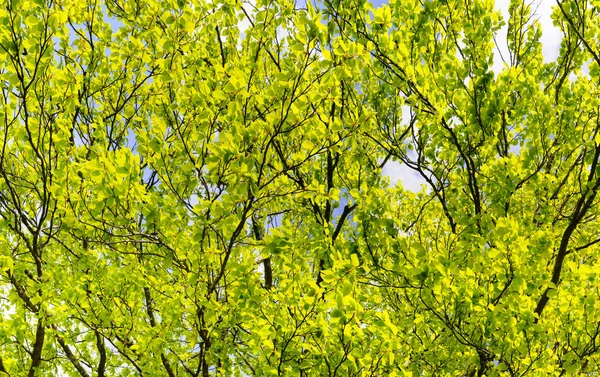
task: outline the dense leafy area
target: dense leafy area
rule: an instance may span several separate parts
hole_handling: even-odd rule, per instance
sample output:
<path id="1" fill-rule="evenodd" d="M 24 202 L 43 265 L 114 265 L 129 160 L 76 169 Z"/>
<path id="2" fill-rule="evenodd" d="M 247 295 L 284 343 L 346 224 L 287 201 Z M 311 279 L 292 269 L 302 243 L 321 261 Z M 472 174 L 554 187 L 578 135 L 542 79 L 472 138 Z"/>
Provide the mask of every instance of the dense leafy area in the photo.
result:
<path id="1" fill-rule="evenodd" d="M 393 0 L 378 8 L 363 0 L 329 0 L 305 5 L 286 0 L 258 0 L 248 3 L 230 0 L 4 0 L 0 8 L 0 148 L 0 376 L 448 376 L 538 376 L 597 375 L 600 369 L 599 253 L 600 125 L 600 5 L 599 1 L 559 0 L 552 18 L 564 34 L 558 60 L 544 63 L 533 4 L 511 0 L 510 19 L 504 21 L 491 0 Z M 392 162 L 406 164 L 427 182 L 418 194 L 390 184 L 381 169 Z M 508 53 L 502 70 L 492 70 L 497 37 L 507 29 Z"/>

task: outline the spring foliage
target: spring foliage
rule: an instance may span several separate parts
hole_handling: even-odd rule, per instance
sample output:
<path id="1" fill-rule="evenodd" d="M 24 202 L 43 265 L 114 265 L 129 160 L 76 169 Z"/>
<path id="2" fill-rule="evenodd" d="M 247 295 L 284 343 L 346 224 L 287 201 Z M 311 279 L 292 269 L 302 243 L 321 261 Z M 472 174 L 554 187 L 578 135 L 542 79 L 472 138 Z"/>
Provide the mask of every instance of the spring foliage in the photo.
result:
<path id="1" fill-rule="evenodd" d="M 600 3 L 596 0 L 558 0 L 552 18 L 563 34 L 559 57 L 550 63 L 543 60 L 535 4 L 513 0 L 505 20 L 489 0 L 393 0 L 378 8 L 363 0 L 329 0 L 299 5 L 290 0 L 258 0 L 247 3 L 231 0 L 2 0 L 0 16 L 0 376 L 442 376 L 541 376 L 596 375 L 600 370 L 599 252 L 600 128 Z M 383 167 L 402 163 L 426 182 L 420 193 L 389 185 Z M 505 51 L 503 68 L 492 70 L 496 48 Z M 507 47 L 495 45 L 501 34 L 506 34 Z"/>

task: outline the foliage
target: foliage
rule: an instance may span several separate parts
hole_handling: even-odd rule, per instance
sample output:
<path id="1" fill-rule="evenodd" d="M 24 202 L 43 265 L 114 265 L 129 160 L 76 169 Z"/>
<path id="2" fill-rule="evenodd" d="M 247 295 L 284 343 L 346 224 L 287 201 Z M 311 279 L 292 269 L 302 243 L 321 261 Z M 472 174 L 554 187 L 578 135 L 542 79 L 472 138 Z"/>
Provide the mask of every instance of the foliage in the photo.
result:
<path id="1" fill-rule="evenodd" d="M 331 0 L 303 5 L 290 1 L 176 0 L 4 0 L 0 9 L 0 49 L 2 97 L 0 108 L 0 376 L 374 376 L 536 376 L 597 375 L 600 361 L 598 190 L 600 186 L 600 2 L 581 0 L 558 0 L 552 18 L 564 35 L 557 61 L 544 62 L 534 4 L 511 0 L 510 19 L 504 21 L 491 0 L 393 0 L 378 8 L 363 0 Z M 416 193 L 389 184 L 381 169 L 394 161 L 415 170 L 428 184 Z M 507 24 L 508 55 L 501 71 L 491 70 L 502 25 Z"/>

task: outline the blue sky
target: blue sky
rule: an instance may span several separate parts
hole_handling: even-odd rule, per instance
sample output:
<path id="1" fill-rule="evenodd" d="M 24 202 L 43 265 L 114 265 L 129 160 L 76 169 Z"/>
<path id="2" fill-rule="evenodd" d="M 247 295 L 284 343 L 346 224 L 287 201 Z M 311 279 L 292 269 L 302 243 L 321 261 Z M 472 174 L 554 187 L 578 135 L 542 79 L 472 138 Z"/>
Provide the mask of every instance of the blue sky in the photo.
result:
<path id="1" fill-rule="evenodd" d="M 387 4 L 388 2 L 389 1 L 378 0 L 374 0 L 376 1 L 372 1 L 372 4 L 376 5 L 374 6 L 379 6 L 383 4 Z"/>

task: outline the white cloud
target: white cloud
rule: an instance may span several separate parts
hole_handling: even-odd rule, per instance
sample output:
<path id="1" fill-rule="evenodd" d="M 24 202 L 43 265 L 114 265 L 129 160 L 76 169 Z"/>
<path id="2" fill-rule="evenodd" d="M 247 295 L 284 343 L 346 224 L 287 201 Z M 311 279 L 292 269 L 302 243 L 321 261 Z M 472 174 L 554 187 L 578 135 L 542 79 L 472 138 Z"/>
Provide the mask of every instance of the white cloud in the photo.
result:
<path id="1" fill-rule="evenodd" d="M 254 18 L 254 16 L 256 5 L 256 1 L 254 0 L 242 1 L 242 6 L 243 10 L 238 10 L 238 15 L 242 16 L 241 20 L 238 24 L 239 34 L 238 47 L 237 45 L 238 50 L 242 50 L 242 42 L 245 37 L 247 30 L 251 27 L 251 22 L 247 17 Z"/>
<path id="2" fill-rule="evenodd" d="M 542 44 L 542 50 L 545 62 L 550 62 L 556 60 L 559 54 L 560 44 L 563 36 L 561 31 L 558 27 L 554 26 L 551 16 L 555 2 L 547 0 L 529 0 L 535 17 L 538 21 L 542 29 L 542 36 L 540 40 Z M 507 39 L 510 0 L 497 0 L 494 8 L 500 11 L 504 20 L 505 24 L 496 34 L 496 49 L 494 52 L 493 71 L 499 73 L 504 67 L 504 60 L 509 65 L 509 55 Z M 416 172 L 404 164 L 396 161 L 390 161 L 385 166 L 382 173 L 390 178 L 391 186 L 399 182 L 407 189 L 416 192 L 421 191 L 421 185 L 426 184 L 425 180 Z M 403 118 L 405 125 L 409 118 L 409 114 L 407 110 L 403 108 Z M 514 153 L 518 153 L 518 150 L 510 150 Z"/>
<path id="3" fill-rule="evenodd" d="M 253 16 L 255 7 L 256 5 L 256 1 L 254 0 L 251 0 L 247 1 L 243 1 L 242 4 L 243 10 L 245 10 L 245 14 L 241 9 L 238 13 L 243 15 L 243 16 L 242 20 L 238 23 L 238 28 L 241 34 L 244 34 L 247 29 L 251 26 L 251 23 L 246 14 L 251 17 Z"/>
<path id="4" fill-rule="evenodd" d="M 542 35 L 541 39 L 543 56 L 545 62 L 551 62 L 557 59 L 559 55 L 560 46 L 563 36 L 562 31 L 557 27 L 553 23 L 551 16 L 553 12 L 554 2 L 546 0 L 542 1 L 540 0 L 536 13 L 535 13 L 542 28 Z"/>
<path id="5" fill-rule="evenodd" d="M 554 1 L 544 0 L 528 0 L 535 17 L 533 18 L 537 19 L 542 29 L 542 35 L 540 39 L 544 61 L 547 63 L 556 60 L 558 56 L 563 35 L 560 29 L 554 25 L 551 16 L 553 11 Z M 504 67 L 504 60 L 509 64 L 509 54 L 507 42 L 507 37 L 510 0 L 497 0 L 495 3 L 495 9 L 501 12 L 505 25 L 496 33 L 496 48 L 494 56 L 493 71 L 499 73 Z"/>
<path id="6" fill-rule="evenodd" d="M 509 13 L 509 8 L 510 0 L 497 0 L 495 3 L 495 9 L 500 11 L 505 24 L 496 34 L 495 41 L 496 48 L 494 52 L 493 66 L 492 69 L 497 74 L 503 69 L 505 61 L 509 65 L 509 52 L 507 42 L 507 37 Z"/>
<path id="7" fill-rule="evenodd" d="M 396 161 L 388 161 L 383 169 L 382 174 L 389 177 L 391 186 L 395 186 L 399 181 L 405 189 L 415 192 L 421 191 L 421 185 L 426 184 L 425 180 L 421 177 L 419 173 L 413 170 L 404 164 Z"/>
<path id="8" fill-rule="evenodd" d="M 390 178 L 390 186 L 393 186 L 399 183 L 406 189 L 415 192 L 420 192 L 423 184 L 427 185 L 426 181 L 422 178 L 420 174 L 403 163 L 402 162 L 389 160 L 382 169 L 382 174 Z M 411 107 L 407 105 L 403 105 L 401 108 L 401 124 L 405 126 L 409 125 L 414 114 L 411 109 Z M 416 156 L 414 152 L 410 152 L 408 157 L 414 159 Z"/>
<path id="9" fill-rule="evenodd" d="M 238 15 L 241 19 L 238 24 L 239 34 L 238 47 L 237 45 L 238 50 L 242 50 L 242 43 L 245 37 L 248 30 L 252 25 L 254 21 L 256 12 L 256 0 L 244 0 L 242 3 L 242 9 L 238 10 Z M 277 40 L 282 44 L 282 48 L 285 52 L 287 45 L 285 38 L 289 35 L 291 26 L 289 24 L 284 26 L 278 26 L 276 29 L 276 34 Z"/>

